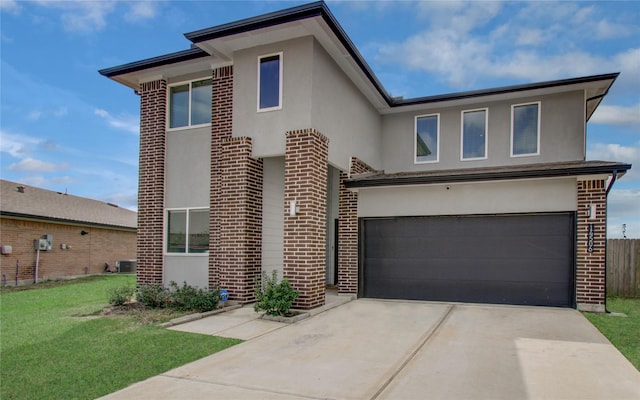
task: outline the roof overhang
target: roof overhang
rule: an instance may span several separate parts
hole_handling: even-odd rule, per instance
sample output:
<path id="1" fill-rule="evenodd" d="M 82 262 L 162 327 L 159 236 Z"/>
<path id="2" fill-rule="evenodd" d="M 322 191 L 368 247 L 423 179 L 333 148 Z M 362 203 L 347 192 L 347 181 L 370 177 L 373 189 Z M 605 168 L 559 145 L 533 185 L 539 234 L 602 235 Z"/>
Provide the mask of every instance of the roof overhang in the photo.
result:
<path id="1" fill-rule="evenodd" d="M 66 225 L 86 227 L 95 227 L 124 231 L 137 232 L 137 227 L 128 226 L 93 222 L 73 220 L 69 219 L 36 215 L 12 212 L 8 211 L 0 211 L 0 217 L 29 221 L 56 223 Z"/>
<path id="2" fill-rule="evenodd" d="M 365 174 L 353 177 L 345 182 L 345 186 L 350 189 L 412 185 L 420 185 L 462 183 L 523 179 L 530 179 L 592 176 L 603 175 L 608 176 L 615 173 L 619 178 L 631 168 L 631 164 L 599 161 L 576 161 L 570 162 L 539 164 L 532 164 L 503 167 L 492 167 L 469 169 L 424 171 L 408 173 L 386 174 L 382 172 Z"/>
<path id="3" fill-rule="evenodd" d="M 617 77 L 617 73 L 535 83 L 409 99 L 393 98 L 388 94 L 364 59 L 323 1 L 308 4 L 187 33 L 185 37 L 193 43 L 191 49 L 135 62 L 116 67 L 100 70 L 102 74 L 136 90 L 141 82 L 190 74 L 232 63 L 234 52 L 254 47 L 312 35 L 323 47 L 342 70 L 381 114 L 387 114 L 465 105 L 481 102 L 502 101 L 579 90 L 583 90 L 585 94 L 585 120 L 589 119 Z"/>

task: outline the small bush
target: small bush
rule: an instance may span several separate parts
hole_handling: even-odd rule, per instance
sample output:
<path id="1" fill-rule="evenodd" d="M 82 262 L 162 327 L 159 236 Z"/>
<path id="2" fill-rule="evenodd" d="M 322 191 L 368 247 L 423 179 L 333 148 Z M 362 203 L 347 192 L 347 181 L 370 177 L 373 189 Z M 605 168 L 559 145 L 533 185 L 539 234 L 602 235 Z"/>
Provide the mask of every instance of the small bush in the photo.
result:
<path id="1" fill-rule="evenodd" d="M 210 290 L 206 290 L 190 286 L 185 281 L 181 287 L 176 284 L 173 280 L 169 285 L 170 307 L 183 311 L 194 310 L 192 311 L 203 312 L 214 310 L 218 308 L 219 298 L 219 291 L 216 289 Z"/>
<path id="2" fill-rule="evenodd" d="M 141 303 L 148 307 L 153 308 L 163 308 L 167 307 L 170 298 L 168 289 L 161 284 L 151 284 L 149 285 L 141 285 L 138 289 L 136 296 L 136 300 Z"/>
<path id="3" fill-rule="evenodd" d="M 299 293 L 291 287 L 290 283 L 285 279 L 279 282 L 277 278 L 277 271 L 274 270 L 270 278 L 263 270 L 261 283 L 255 280 L 255 293 L 257 301 L 254 305 L 255 312 L 264 311 L 267 315 L 276 316 L 286 316 L 286 315 L 297 298 Z"/>
<path id="4" fill-rule="evenodd" d="M 109 304 L 116 306 L 121 306 L 130 301 L 135 293 L 135 288 L 127 286 L 120 287 L 116 287 L 112 288 L 108 291 L 109 299 Z"/>

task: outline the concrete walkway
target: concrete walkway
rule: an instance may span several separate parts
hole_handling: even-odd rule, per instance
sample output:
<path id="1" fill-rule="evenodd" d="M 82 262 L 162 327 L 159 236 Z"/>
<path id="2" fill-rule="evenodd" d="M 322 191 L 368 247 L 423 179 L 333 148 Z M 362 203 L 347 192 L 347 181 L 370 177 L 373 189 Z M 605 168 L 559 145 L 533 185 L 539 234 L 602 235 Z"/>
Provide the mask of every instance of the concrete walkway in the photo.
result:
<path id="1" fill-rule="evenodd" d="M 109 399 L 166 399 L 189 398 L 228 399 L 567 399 L 640 399 L 640 374 L 577 310 L 563 309 L 368 300 L 359 299 L 291 325 L 264 327 L 265 331 L 244 343 L 136 384 L 105 397 Z M 243 334 L 239 324 L 230 328 L 221 327 L 219 333 Z"/>

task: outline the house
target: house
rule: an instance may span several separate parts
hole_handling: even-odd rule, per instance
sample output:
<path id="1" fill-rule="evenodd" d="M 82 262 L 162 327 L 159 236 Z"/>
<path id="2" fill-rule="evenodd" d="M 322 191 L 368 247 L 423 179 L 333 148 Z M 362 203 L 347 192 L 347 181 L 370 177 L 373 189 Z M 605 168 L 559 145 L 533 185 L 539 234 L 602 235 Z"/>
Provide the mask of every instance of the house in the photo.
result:
<path id="1" fill-rule="evenodd" d="M 632 166 L 615 162 L 585 161 L 586 123 L 617 77 L 617 73 L 410 99 L 393 98 L 388 94 L 323 1 L 184 34 L 192 44 L 189 49 L 102 70 L 101 74 L 133 89 L 140 95 L 141 119 L 137 271 L 139 283 L 182 281 L 199 286 L 219 286 L 228 290 L 233 300 L 252 302 L 254 279 L 263 271 L 278 270 L 301 293 L 295 307 L 312 308 L 323 305 L 326 285 L 337 285 L 340 293 L 368 297 L 564 306 L 603 312 L 605 303 L 606 197 L 610 187 Z"/>
<path id="2" fill-rule="evenodd" d="M 137 216 L 136 212 L 121 208 L 116 205 L 59 192 L 52 191 L 5 180 L 0 180 L 0 272 L 2 276 L 2 285 L 18 285 L 32 283 L 42 280 L 66 278 L 103 273 L 107 264 L 114 271 L 118 261 L 136 259 L 136 230 Z"/>

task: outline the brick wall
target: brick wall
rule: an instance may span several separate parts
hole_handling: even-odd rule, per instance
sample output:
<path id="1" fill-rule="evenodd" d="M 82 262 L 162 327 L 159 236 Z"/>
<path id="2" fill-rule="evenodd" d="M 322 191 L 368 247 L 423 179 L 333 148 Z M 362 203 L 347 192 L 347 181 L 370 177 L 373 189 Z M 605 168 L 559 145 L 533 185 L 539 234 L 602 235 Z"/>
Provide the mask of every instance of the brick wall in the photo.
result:
<path id="1" fill-rule="evenodd" d="M 220 194 L 216 207 L 219 217 L 219 253 L 217 257 L 218 269 L 218 280 L 220 287 L 228 290 L 230 298 L 244 303 L 254 301 L 254 280 L 260 276 L 262 247 L 262 203 L 263 169 L 262 161 L 251 158 L 252 146 L 251 137 L 226 138 L 222 143 L 219 161 L 220 183 Z"/>
<path id="2" fill-rule="evenodd" d="M 12 245 L 12 254 L 0 256 L 0 272 L 4 283 L 15 284 L 16 276 L 16 261 L 19 261 L 18 278 L 20 284 L 33 282 L 36 257 L 36 253 L 33 240 L 49 233 L 53 238 L 53 247 L 51 251 L 41 251 L 38 272 L 38 280 L 52 279 L 91 274 L 101 274 L 104 270 L 106 262 L 115 267 L 116 260 L 131 259 L 136 259 L 136 234 L 134 230 L 119 230 L 76 225 L 68 225 L 15 219 L 3 217 L 0 221 L 0 245 Z M 85 235 L 79 234 L 83 230 L 90 233 Z M 67 249 L 60 248 L 63 243 Z"/>
<path id="3" fill-rule="evenodd" d="M 285 189 L 284 198 L 285 202 L 284 231 L 284 276 L 300 294 L 293 307 L 307 309 L 323 305 L 325 301 L 326 206 L 328 161 L 328 139 L 313 129 L 286 132 L 285 170 Z M 300 210 L 295 216 L 290 216 L 289 203 L 294 199 Z"/>
<path id="4" fill-rule="evenodd" d="M 208 279 L 210 287 L 218 287 L 221 283 L 219 277 L 220 273 L 218 256 L 220 252 L 220 227 L 221 215 L 218 207 L 221 194 L 220 182 L 221 178 L 220 161 L 223 141 L 232 136 L 233 88 L 233 66 L 227 66 L 212 70 L 212 101 L 211 152 L 210 205 L 210 231 Z"/>
<path id="5" fill-rule="evenodd" d="M 140 148 L 139 171 L 138 202 L 137 268 L 137 283 L 142 284 L 161 283 L 163 268 L 163 228 L 165 176 L 164 172 L 166 140 L 166 114 L 167 92 L 166 80 L 160 80 L 140 84 Z"/>
<path id="6" fill-rule="evenodd" d="M 357 213 L 358 197 L 358 193 L 346 189 L 344 182 L 354 175 L 376 171 L 365 163 L 355 157 L 351 158 L 349 174 L 340 171 L 339 206 L 339 234 L 338 277 L 339 293 L 358 294 L 358 218 Z"/>
<path id="7" fill-rule="evenodd" d="M 578 196 L 577 221 L 576 300 L 578 309 L 587 311 L 604 312 L 605 308 L 606 285 L 605 281 L 606 245 L 606 187 L 605 180 L 590 180 L 578 181 Z M 596 213 L 595 218 L 589 218 L 588 211 L 592 204 L 596 205 Z M 589 237 L 589 225 L 593 225 L 592 241 Z"/>

